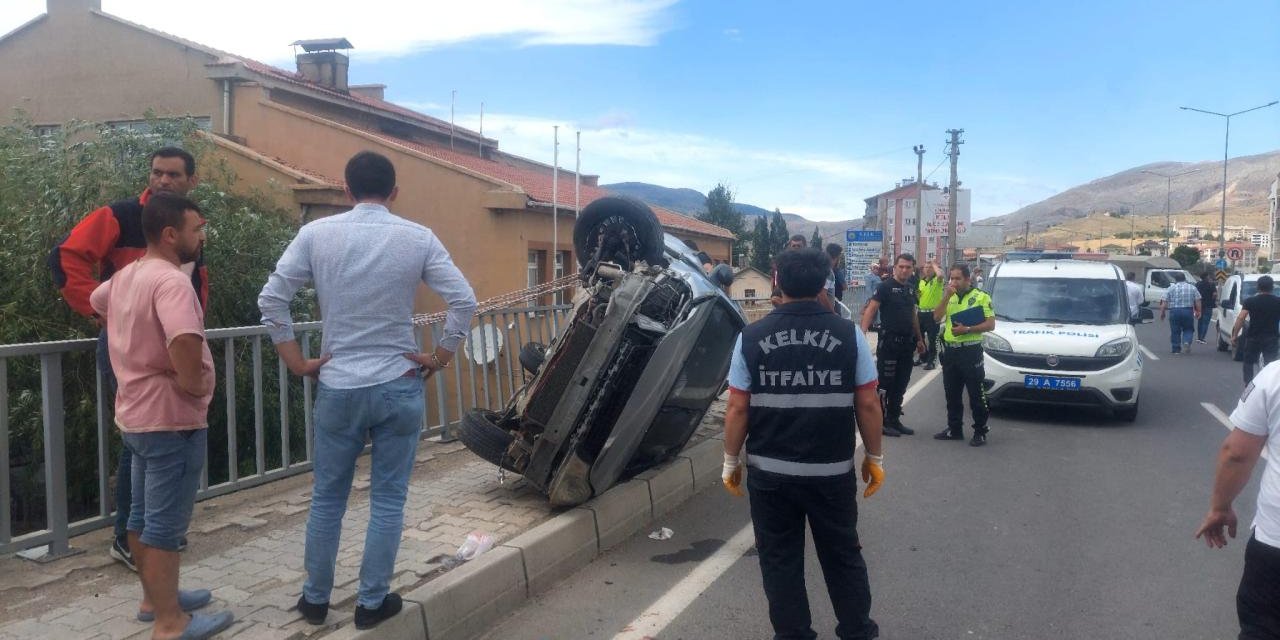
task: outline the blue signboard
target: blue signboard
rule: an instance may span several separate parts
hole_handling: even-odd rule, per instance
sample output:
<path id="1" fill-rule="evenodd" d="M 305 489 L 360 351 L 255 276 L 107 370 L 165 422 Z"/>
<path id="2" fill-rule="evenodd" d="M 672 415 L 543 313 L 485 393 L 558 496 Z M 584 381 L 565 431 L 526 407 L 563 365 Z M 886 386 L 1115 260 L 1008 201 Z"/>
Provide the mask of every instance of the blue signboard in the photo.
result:
<path id="1" fill-rule="evenodd" d="M 1215 266 L 1219 269 L 1226 269 L 1228 266 L 1228 261 L 1224 258 L 1218 258 L 1215 263 Z"/>
<path id="2" fill-rule="evenodd" d="M 857 242 L 882 242 L 883 238 L 883 231 L 877 230 L 846 230 L 846 241 L 850 243 Z"/>

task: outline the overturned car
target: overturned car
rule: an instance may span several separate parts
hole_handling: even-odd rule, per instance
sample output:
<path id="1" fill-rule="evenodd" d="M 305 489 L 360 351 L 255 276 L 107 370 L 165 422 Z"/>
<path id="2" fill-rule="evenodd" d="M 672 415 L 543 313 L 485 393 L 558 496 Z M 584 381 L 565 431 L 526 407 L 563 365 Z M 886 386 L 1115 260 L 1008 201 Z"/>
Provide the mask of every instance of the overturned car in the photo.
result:
<path id="1" fill-rule="evenodd" d="M 712 401 L 723 391 L 733 346 L 747 320 L 737 305 L 709 279 L 687 245 L 663 231 L 651 209 L 634 199 L 610 196 L 594 201 L 583 210 L 573 232 L 582 285 L 569 322 L 549 345 L 528 344 L 521 352 L 521 363 L 533 375 L 500 411 L 477 409 L 463 415 L 459 437 L 471 451 L 502 468 L 520 474 L 558 505 L 575 505 L 601 493 L 620 480 L 675 456 L 692 436 Z"/>

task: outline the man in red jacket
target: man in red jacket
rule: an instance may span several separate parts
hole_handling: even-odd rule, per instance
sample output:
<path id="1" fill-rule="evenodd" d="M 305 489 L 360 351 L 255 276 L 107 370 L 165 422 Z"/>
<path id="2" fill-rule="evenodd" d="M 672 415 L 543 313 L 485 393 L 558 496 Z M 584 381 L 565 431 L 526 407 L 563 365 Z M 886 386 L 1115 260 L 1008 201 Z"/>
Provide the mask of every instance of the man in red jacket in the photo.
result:
<path id="1" fill-rule="evenodd" d="M 108 353 L 105 319 L 99 317 L 90 303 L 90 295 L 101 282 L 145 254 L 146 242 L 142 229 L 142 209 L 153 193 L 166 193 L 185 196 L 198 184 L 194 157 L 186 151 L 175 147 L 164 147 L 150 154 L 149 186 L 139 197 L 115 202 L 93 211 L 74 227 L 65 239 L 54 248 L 49 259 L 54 282 L 72 309 L 92 319 L 101 329 L 98 341 L 97 365 L 111 396 L 116 392 L 116 381 Z M 131 482 L 132 457 L 127 447 L 122 447 L 117 471 L 115 537 L 109 553 L 112 557 L 132 570 L 137 571 L 126 537 L 132 499 Z M 189 274 L 202 306 L 207 309 L 208 295 L 207 272 L 202 255 L 195 262 L 182 265 L 182 269 Z M 109 396 L 107 406 L 114 405 Z"/>

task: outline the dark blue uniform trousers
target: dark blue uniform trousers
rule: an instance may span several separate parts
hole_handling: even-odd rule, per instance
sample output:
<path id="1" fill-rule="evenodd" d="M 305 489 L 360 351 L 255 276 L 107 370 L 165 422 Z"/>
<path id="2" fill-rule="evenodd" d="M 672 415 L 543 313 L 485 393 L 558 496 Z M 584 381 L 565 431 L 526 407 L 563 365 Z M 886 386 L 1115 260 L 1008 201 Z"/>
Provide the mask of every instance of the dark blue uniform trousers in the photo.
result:
<path id="1" fill-rule="evenodd" d="M 842 639 L 870 639 L 878 636 L 878 626 L 869 617 L 871 601 L 868 575 L 857 533 L 856 479 L 854 473 L 818 478 L 799 478 L 771 473 L 752 468 L 747 473 L 750 506 L 763 582 L 776 639 L 813 639 L 817 637 L 812 628 L 804 575 L 805 522 L 807 517 L 824 578 L 837 620 L 836 636 Z"/>

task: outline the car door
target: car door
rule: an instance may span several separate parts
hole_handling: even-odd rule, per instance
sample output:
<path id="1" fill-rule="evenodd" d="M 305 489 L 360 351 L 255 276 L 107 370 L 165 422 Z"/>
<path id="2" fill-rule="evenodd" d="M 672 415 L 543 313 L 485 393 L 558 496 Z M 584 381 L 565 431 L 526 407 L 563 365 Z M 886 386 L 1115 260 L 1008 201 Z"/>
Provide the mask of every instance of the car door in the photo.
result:
<path id="1" fill-rule="evenodd" d="M 1240 281 L 1238 277 L 1232 276 L 1219 290 L 1219 301 L 1220 313 L 1218 323 L 1218 330 L 1224 342 L 1229 340 L 1231 330 L 1238 314 L 1240 303 L 1239 297 Z"/>

